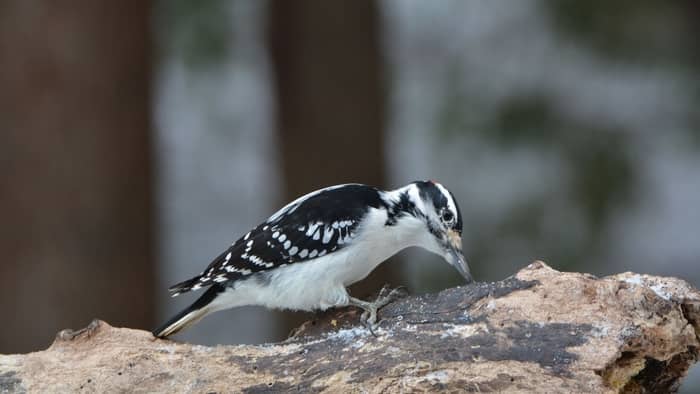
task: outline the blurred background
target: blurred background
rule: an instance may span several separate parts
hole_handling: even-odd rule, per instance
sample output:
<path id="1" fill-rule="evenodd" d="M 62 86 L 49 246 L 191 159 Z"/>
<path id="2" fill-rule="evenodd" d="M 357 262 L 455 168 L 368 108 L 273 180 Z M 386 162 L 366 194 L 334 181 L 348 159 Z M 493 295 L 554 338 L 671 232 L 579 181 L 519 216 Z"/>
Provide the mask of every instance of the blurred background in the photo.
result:
<path id="1" fill-rule="evenodd" d="M 700 78 L 700 3 L 690 1 L 477 0 L 429 2 L 415 0 L 353 1 L 93 1 L 3 0 L 0 4 L 0 272 L 0 354 L 45 349 L 59 329 L 84 327 L 95 316 L 113 325 L 150 329 L 193 300 L 192 295 L 169 299 L 166 287 L 200 272 L 220 251 L 286 202 L 315 188 L 345 182 L 363 182 L 390 189 L 418 179 L 437 179 L 451 189 L 460 202 L 465 223 L 464 250 L 477 280 L 501 280 L 537 258 L 556 268 L 605 275 L 628 270 L 681 277 L 700 286 Z M 177 339 L 204 344 L 253 343 L 282 339 L 306 314 L 242 308 L 213 315 Z M 386 282 L 406 285 L 415 293 L 433 292 L 460 283 L 458 275 L 437 257 L 417 249 L 401 253 L 352 290 L 355 295 L 367 295 Z M 700 386 L 697 370 L 685 387 Z"/>

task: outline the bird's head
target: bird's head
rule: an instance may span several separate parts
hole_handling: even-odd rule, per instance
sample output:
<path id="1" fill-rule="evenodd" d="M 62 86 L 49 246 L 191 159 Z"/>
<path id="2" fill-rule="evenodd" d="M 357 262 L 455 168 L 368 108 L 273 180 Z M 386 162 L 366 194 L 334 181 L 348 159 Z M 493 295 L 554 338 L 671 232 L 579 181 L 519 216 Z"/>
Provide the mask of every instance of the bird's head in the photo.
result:
<path id="1" fill-rule="evenodd" d="M 463 225 L 461 213 L 452 193 L 439 183 L 434 181 L 417 181 L 393 192 L 394 198 L 393 212 L 396 222 L 414 223 L 415 232 L 414 245 L 425 249 L 441 256 L 451 265 L 456 268 L 469 284 L 472 280 L 472 276 L 463 255 L 461 238 Z"/>

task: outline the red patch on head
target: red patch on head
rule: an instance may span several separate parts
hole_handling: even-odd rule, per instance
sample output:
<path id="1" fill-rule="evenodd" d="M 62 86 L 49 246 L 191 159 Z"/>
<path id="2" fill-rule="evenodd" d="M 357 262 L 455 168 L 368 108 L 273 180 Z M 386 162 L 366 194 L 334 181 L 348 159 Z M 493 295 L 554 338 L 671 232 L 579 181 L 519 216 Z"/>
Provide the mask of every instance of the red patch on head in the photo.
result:
<path id="1" fill-rule="evenodd" d="M 428 181 L 432 183 L 434 184 L 438 184 L 439 182 L 435 180 L 432 179 Z"/>

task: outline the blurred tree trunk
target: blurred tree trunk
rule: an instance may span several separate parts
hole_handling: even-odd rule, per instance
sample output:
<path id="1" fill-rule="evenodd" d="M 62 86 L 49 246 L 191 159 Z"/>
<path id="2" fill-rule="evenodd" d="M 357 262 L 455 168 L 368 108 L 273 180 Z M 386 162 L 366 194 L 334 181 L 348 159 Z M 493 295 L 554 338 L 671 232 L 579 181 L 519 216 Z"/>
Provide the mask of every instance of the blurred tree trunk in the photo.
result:
<path id="1" fill-rule="evenodd" d="M 281 171 L 285 188 L 285 200 L 288 201 L 318 188 L 340 183 L 357 182 L 386 187 L 385 160 L 385 94 L 383 61 L 381 51 L 380 18 L 377 2 L 367 0 L 343 1 L 303 0 L 295 2 L 277 1 L 269 3 L 268 42 L 272 63 L 277 110 L 277 126 Z M 377 289 L 390 276 L 387 265 L 383 265 L 353 293 L 360 296 Z M 291 322 L 287 327 L 294 327 L 297 323 Z"/>
<path id="2" fill-rule="evenodd" d="M 153 229 L 150 116 L 150 3 L 146 1 L 111 2 L 82 0 L 77 2 L 6 0 L 0 3 L 0 214 L 0 249 L 3 261 L 0 265 L 0 308 L 1 312 L 0 353 L 26 351 L 46 347 L 58 329 L 83 326 L 95 316 L 131 327 L 151 328 L 154 308 L 153 295 L 154 270 L 152 233 Z"/>

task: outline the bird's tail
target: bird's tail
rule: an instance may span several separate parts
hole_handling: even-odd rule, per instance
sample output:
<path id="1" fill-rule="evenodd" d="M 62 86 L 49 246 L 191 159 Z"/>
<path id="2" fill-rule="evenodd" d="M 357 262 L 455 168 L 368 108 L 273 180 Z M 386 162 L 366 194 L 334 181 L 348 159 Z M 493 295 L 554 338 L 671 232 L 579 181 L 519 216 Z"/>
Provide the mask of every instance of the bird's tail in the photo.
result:
<path id="1" fill-rule="evenodd" d="M 199 298 L 192 304 L 167 321 L 163 325 L 152 331 L 153 335 L 159 338 L 164 338 L 174 334 L 182 330 L 199 321 L 207 315 L 218 310 L 211 305 L 212 301 L 216 299 L 219 294 L 225 290 L 222 285 L 214 284 Z"/>

